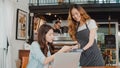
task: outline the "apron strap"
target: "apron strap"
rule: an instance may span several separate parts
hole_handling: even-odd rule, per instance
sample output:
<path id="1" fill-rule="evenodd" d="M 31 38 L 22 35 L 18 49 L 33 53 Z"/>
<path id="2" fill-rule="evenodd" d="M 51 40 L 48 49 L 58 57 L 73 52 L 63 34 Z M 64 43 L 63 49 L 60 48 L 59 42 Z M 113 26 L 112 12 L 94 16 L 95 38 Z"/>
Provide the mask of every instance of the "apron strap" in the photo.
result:
<path id="1" fill-rule="evenodd" d="M 79 27 L 80 23 L 77 23 L 77 24 L 76 33 Z"/>
<path id="2" fill-rule="evenodd" d="M 88 25 L 85 23 L 87 29 L 90 31 Z"/>

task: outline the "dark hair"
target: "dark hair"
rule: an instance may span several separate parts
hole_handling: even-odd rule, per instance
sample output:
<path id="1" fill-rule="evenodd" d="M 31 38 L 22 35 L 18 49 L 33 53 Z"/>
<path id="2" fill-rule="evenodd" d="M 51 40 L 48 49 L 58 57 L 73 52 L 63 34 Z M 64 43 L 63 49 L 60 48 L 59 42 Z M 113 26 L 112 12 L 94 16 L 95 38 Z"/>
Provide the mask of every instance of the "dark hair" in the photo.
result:
<path id="1" fill-rule="evenodd" d="M 47 56 L 48 48 L 46 42 L 46 38 L 45 37 L 47 33 L 50 29 L 53 29 L 50 25 L 44 24 L 38 29 L 38 40 L 37 40 L 40 46 L 40 48 L 45 56 Z M 53 54 L 54 50 L 54 45 L 53 47 L 52 43 L 48 43 L 48 44 L 51 54 Z"/>
<path id="2" fill-rule="evenodd" d="M 60 23 L 61 23 L 59 20 L 55 22 L 55 24 Z"/>

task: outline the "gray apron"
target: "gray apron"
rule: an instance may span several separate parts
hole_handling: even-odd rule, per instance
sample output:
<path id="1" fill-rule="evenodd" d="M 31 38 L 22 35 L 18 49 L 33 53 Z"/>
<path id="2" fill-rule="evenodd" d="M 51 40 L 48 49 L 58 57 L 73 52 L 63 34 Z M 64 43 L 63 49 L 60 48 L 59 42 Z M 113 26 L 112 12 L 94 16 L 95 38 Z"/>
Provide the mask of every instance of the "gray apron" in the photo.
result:
<path id="1" fill-rule="evenodd" d="M 105 65 L 104 62 L 103 58 L 99 49 L 97 45 L 96 40 L 94 40 L 94 42 L 92 46 L 83 52 L 82 53 L 80 59 L 80 66 L 104 66 Z M 80 48 L 82 49 L 89 41 L 89 35 L 90 31 L 86 23 L 86 29 L 79 31 L 77 31 L 76 36 L 77 40 L 80 44 L 81 45 Z"/>

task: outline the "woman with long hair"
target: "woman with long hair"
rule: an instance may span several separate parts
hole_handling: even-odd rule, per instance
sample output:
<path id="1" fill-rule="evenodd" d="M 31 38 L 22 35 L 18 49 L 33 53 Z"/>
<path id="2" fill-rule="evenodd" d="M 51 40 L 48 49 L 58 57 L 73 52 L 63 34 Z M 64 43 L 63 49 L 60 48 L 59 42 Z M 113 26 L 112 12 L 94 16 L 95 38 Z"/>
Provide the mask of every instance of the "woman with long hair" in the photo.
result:
<path id="1" fill-rule="evenodd" d="M 80 5 L 75 4 L 71 6 L 70 5 L 68 19 L 68 23 L 69 33 L 72 39 L 77 41 L 78 43 L 77 45 L 72 48 L 75 49 L 79 47 L 81 49 L 82 53 L 80 59 L 80 66 L 104 66 L 104 61 L 100 51 L 97 45 L 96 38 L 97 38 L 96 34 L 97 36 L 97 30 L 98 28 L 96 24 L 95 20 L 91 19 L 91 18 L 87 13 Z"/>
<path id="2" fill-rule="evenodd" d="M 29 60 L 27 67 L 28 68 L 51 68 L 50 65 L 51 63 L 54 59 L 55 54 L 60 53 L 66 52 L 70 50 L 71 50 L 72 47 L 70 46 L 65 46 L 59 50 L 59 51 L 54 54 L 54 46 L 52 45 L 54 37 L 53 33 L 54 35 L 53 29 L 50 25 L 44 24 L 38 29 L 38 40 L 33 42 L 31 45 L 30 51 Z"/>

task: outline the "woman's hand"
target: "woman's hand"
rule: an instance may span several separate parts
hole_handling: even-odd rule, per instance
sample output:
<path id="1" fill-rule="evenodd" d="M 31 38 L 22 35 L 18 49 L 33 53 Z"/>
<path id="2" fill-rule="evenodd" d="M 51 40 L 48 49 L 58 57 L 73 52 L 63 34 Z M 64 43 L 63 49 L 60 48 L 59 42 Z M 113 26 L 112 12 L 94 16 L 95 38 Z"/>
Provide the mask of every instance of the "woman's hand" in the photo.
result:
<path id="1" fill-rule="evenodd" d="M 77 45 L 72 46 L 72 51 L 74 49 L 78 49 L 79 45 L 75 44 Z"/>
<path id="2" fill-rule="evenodd" d="M 72 46 L 72 49 L 79 49 L 81 45 L 78 43 L 76 45 Z"/>
<path id="3" fill-rule="evenodd" d="M 52 66 L 50 64 L 48 68 L 52 68 Z"/>
<path id="4" fill-rule="evenodd" d="M 59 50 L 62 52 L 68 52 L 72 50 L 72 46 L 64 46 Z"/>

